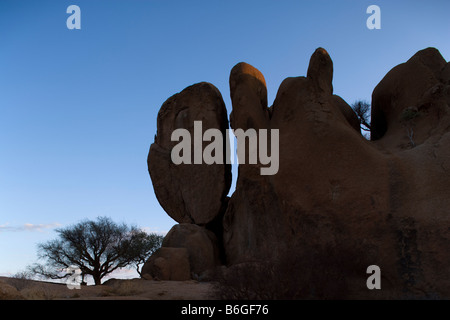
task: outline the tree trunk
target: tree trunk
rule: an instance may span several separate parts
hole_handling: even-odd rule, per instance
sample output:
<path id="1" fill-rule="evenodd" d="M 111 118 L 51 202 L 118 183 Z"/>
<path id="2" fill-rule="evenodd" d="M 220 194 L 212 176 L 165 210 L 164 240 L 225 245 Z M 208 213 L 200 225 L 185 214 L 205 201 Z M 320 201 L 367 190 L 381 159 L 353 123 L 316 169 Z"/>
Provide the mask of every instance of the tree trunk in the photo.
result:
<path id="1" fill-rule="evenodd" d="M 101 274 L 100 269 L 99 267 L 95 267 L 93 271 L 92 276 L 94 280 L 95 285 L 101 285 Z"/>

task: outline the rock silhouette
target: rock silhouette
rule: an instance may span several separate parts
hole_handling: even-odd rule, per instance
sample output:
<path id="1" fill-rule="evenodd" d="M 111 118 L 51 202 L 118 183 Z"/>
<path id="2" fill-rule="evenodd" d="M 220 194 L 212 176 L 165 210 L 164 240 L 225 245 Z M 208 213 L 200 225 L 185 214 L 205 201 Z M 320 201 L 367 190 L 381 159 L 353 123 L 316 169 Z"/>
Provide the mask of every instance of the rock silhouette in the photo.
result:
<path id="1" fill-rule="evenodd" d="M 185 164 L 175 165 L 171 158 L 171 150 L 178 143 L 171 140 L 172 132 L 176 129 L 187 129 L 193 138 L 194 134 L 194 121 L 202 121 L 203 132 L 212 128 L 219 129 L 223 133 L 228 129 L 227 113 L 223 99 L 216 87 L 208 83 L 200 83 L 189 87 L 168 99 L 159 110 L 157 125 L 158 131 L 154 142 L 151 146 L 148 157 L 148 166 L 154 189 L 158 200 L 167 213 L 176 221 L 180 223 L 192 223 L 204 225 L 214 220 L 223 210 L 223 203 L 226 199 L 231 183 L 231 170 L 224 157 L 223 164 L 215 164 L 211 165 L 203 164 L 195 165 Z M 227 135 L 223 134 L 223 146 L 226 146 Z M 194 152 L 191 153 L 192 159 L 191 163 L 194 163 Z M 191 142 L 194 151 L 194 138 Z"/>
<path id="2" fill-rule="evenodd" d="M 191 279 L 189 259 L 189 254 L 187 248 L 181 248 L 161 247 L 150 257 L 143 267 L 141 273 L 145 278 L 148 276 L 153 279 L 166 280 L 183 281 Z"/>
<path id="3" fill-rule="evenodd" d="M 203 120 L 213 127 L 225 129 L 226 115 L 219 93 L 202 83 L 189 88 L 165 102 L 158 116 L 158 136 L 150 150 L 148 164 L 155 191 L 162 206 L 177 222 L 200 225 L 188 228 L 181 224 L 179 230 L 201 228 L 200 235 L 208 229 L 216 235 L 215 245 L 221 259 L 211 258 L 211 250 L 198 251 L 199 242 L 190 240 L 180 231 L 175 242 L 172 230 L 162 246 L 188 248 L 191 268 L 205 259 L 212 262 L 195 271 L 204 272 L 216 265 L 234 266 L 257 261 L 281 261 L 290 256 L 306 257 L 295 274 L 277 276 L 303 277 L 308 268 L 321 269 L 324 274 L 332 270 L 346 281 L 346 297 L 367 298 L 414 298 L 450 297 L 450 285 L 446 271 L 450 263 L 450 198 L 446 195 L 450 187 L 450 68 L 437 49 L 431 48 L 420 51 L 405 63 L 393 68 L 374 89 L 372 100 L 372 121 L 371 142 L 361 136 L 358 119 L 348 104 L 332 92 L 333 63 L 325 49 L 319 48 L 312 54 L 306 77 L 287 78 L 281 84 L 272 107 L 267 106 L 267 91 L 263 75 L 255 68 L 245 63 L 238 63 L 230 73 L 230 91 L 233 108 L 229 119 L 232 129 L 279 129 L 279 172 L 271 176 L 262 176 L 259 169 L 263 164 L 240 164 L 236 188 L 228 202 L 224 195 L 229 187 L 229 166 L 188 165 L 176 167 L 170 163 L 170 136 L 177 113 L 174 101 L 190 101 L 180 105 L 208 109 L 216 100 L 219 112 L 203 113 Z M 378 265 L 382 273 L 382 290 L 368 290 L 366 268 L 370 265 Z M 311 259 L 311 250 L 317 255 L 332 255 L 340 258 L 327 263 L 325 258 Z M 195 236 L 208 246 L 213 237 Z M 182 125 L 188 129 L 196 117 L 190 117 Z M 192 87 L 201 89 L 192 93 Z M 191 186 L 190 193 L 183 191 Z"/>
<path id="4" fill-rule="evenodd" d="M 220 264 L 218 241 L 214 233 L 204 228 L 194 224 L 177 224 L 171 229 L 165 237 L 162 245 L 165 247 L 186 248 L 188 250 L 191 272 L 197 275 L 199 275 L 209 270 L 213 269 Z"/>

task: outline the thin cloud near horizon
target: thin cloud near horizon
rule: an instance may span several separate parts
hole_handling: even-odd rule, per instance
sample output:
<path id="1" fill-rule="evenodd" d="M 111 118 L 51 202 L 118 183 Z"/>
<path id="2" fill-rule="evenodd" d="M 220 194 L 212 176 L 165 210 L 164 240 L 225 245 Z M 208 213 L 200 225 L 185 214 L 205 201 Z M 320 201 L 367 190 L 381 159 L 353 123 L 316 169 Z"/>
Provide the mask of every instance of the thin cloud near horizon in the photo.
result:
<path id="1" fill-rule="evenodd" d="M 18 226 L 10 225 L 10 223 L 7 223 L 0 225 L 0 232 L 21 232 L 25 231 L 30 232 L 42 232 L 46 230 L 58 228 L 64 226 L 61 224 L 56 222 L 54 223 L 38 224 L 26 223 Z M 148 233 L 155 233 L 164 236 L 168 233 L 167 229 L 162 231 L 154 228 L 148 227 L 142 227 L 141 230 Z"/>
<path id="2" fill-rule="evenodd" d="M 166 230 L 162 230 L 164 231 L 158 230 L 158 228 L 145 227 L 141 227 L 140 229 L 145 232 L 149 234 L 154 233 L 163 236 L 164 236 L 169 232 Z"/>
<path id="3" fill-rule="evenodd" d="M 22 225 L 16 226 L 10 226 L 9 223 L 4 223 L 6 224 L 0 225 L 0 232 L 20 232 L 24 231 L 31 232 L 43 232 L 44 230 L 53 229 L 61 226 L 61 224 L 60 223 L 56 223 L 38 224 L 26 223 Z"/>

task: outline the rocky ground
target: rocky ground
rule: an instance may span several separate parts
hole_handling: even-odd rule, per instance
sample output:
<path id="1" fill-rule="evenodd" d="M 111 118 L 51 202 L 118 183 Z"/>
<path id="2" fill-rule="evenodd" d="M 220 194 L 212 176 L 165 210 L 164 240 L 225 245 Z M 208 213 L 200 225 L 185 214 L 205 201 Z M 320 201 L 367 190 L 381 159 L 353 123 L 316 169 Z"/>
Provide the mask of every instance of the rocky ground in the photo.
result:
<path id="1" fill-rule="evenodd" d="M 126 279 L 128 280 L 114 279 L 110 280 L 99 286 L 83 286 L 78 290 L 74 289 L 72 290 L 68 289 L 66 285 L 62 284 L 31 280 L 0 277 L 0 300 L 10 299 L 29 300 L 65 300 L 69 299 L 88 300 L 206 300 L 215 298 L 210 283 L 194 281 L 153 281 L 138 279 Z"/>

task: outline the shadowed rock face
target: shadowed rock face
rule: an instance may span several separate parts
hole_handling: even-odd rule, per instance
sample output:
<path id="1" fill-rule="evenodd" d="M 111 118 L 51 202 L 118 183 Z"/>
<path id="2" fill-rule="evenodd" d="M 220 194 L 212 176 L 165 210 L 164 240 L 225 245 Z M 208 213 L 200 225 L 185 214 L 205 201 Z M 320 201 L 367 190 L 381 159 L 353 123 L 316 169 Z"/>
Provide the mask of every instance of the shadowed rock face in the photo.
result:
<path id="1" fill-rule="evenodd" d="M 337 250 L 345 245 L 351 248 L 355 256 L 367 250 L 362 244 L 367 236 L 377 235 L 386 223 L 389 206 L 389 168 L 387 158 L 367 141 L 355 130 L 356 126 L 351 108 L 340 97 L 332 95 L 332 62 L 325 49 L 318 49 L 311 58 L 307 77 L 288 78 L 281 84 L 273 105 L 271 117 L 261 109 L 248 108 L 258 113 L 241 113 L 249 118 L 263 118 L 262 114 L 266 114 L 264 129 L 279 129 L 280 163 L 278 174 L 271 176 L 261 176 L 256 165 L 240 165 L 236 190 L 230 200 L 224 219 L 224 245 L 228 264 L 232 265 L 247 261 L 275 259 L 292 249 L 301 254 L 302 249 L 331 247 Z M 394 254 L 393 248 L 380 241 L 378 236 L 370 243 L 374 248 L 373 258 L 381 263 L 383 254 Z M 238 89 L 231 91 L 233 110 L 244 109 Z M 235 77 L 246 78 L 231 72 L 230 83 L 236 82 Z M 243 87 L 264 92 L 256 86 L 252 88 L 242 81 Z M 246 97 L 257 96 L 255 92 L 249 92 Z M 249 123 L 245 118 L 239 118 L 240 123 Z M 233 130 L 238 128 L 232 123 Z"/>
<path id="2" fill-rule="evenodd" d="M 171 155 L 172 149 L 179 141 L 172 141 L 172 133 L 177 129 L 186 129 L 194 137 L 194 125 L 194 121 L 202 121 L 202 129 L 201 136 L 208 129 L 219 129 L 223 134 L 223 144 L 225 148 L 228 137 L 225 132 L 228 127 L 227 112 L 221 94 L 211 83 L 200 83 L 189 87 L 168 99 L 163 105 L 158 113 L 157 128 L 158 132 L 155 138 L 155 142 L 151 145 L 148 157 L 148 167 L 158 201 L 168 214 L 179 223 L 192 223 L 204 225 L 212 221 L 223 212 L 223 203 L 229 190 L 231 182 L 231 167 L 226 164 L 225 153 L 222 164 L 184 164 L 176 165 L 172 162 Z M 194 163 L 194 139 L 191 138 L 191 163 Z M 206 145 L 200 140 L 201 153 Z"/>
<path id="3" fill-rule="evenodd" d="M 446 115 L 446 108 L 448 101 L 448 90 L 449 66 L 439 52 L 433 48 L 428 48 L 418 52 L 405 63 L 398 65 L 389 72 L 377 86 L 373 92 L 372 99 L 372 140 L 385 140 L 382 144 L 384 148 L 394 149 L 410 143 L 406 132 L 408 126 L 414 125 L 415 144 L 420 144 L 430 137 L 446 130 L 449 121 L 440 118 Z"/>
<path id="4" fill-rule="evenodd" d="M 436 49 L 429 48 L 419 52 L 406 62 L 392 69 L 374 90 L 372 98 L 372 141 L 365 140 L 360 133 L 358 120 L 348 104 L 341 98 L 333 94 L 332 78 L 333 68 L 332 60 L 324 49 L 319 48 L 312 55 L 306 77 L 287 78 L 281 84 L 272 107 L 267 107 L 267 91 L 263 75 L 256 68 L 241 62 L 233 68 L 230 75 L 230 91 L 233 109 L 229 119 L 232 129 L 279 129 L 279 171 L 273 176 L 260 175 L 261 164 L 240 164 L 236 189 L 228 203 L 221 225 L 223 243 L 218 243 L 219 249 L 224 251 L 226 264 L 230 266 L 248 262 L 286 259 L 286 256 L 309 257 L 312 250 L 318 256 L 332 252 L 337 259 L 325 264 L 314 261 L 330 261 L 321 257 L 313 261 L 304 261 L 301 267 L 338 271 L 347 281 L 348 297 L 367 298 L 414 297 L 450 297 L 450 284 L 447 278 L 450 264 L 450 215 L 448 211 L 450 199 L 446 194 L 450 188 L 450 67 Z M 368 265 L 379 265 L 382 273 L 382 290 L 369 291 L 366 286 Z M 181 171 L 190 169 L 178 168 L 175 184 L 184 181 Z M 176 199 L 178 194 L 168 190 L 167 199 Z M 192 219 L 178 221 L 201 224 Z M 302 277 L 302 269 L 292 276 Z M 158 136 L 161 122 L 158 117 Z M 152 161 L 149 155 L 149 169 Z"/>
<path id="5" fill-rule="evenodd" d="M 164 247 L 185 248 L 188 250 L 191 272 L 196 275 L 200 275 L 204 272 L 212 269 L 220 263 L 218 241 L 214 233 L 204 228 L 194 224 L 177 224 L 171 229 L 165 237 L 162 246 Z"/>
<path id="6" fill-rule="evenodd" d="M 154 279 L 164 280 L 183 281 L 191 279 L 189 259 L 187 248 L 170 248 L 162 247 L 153 254 L 144 265 L 142 269 L 142 276 L 148 275 Z"/>

